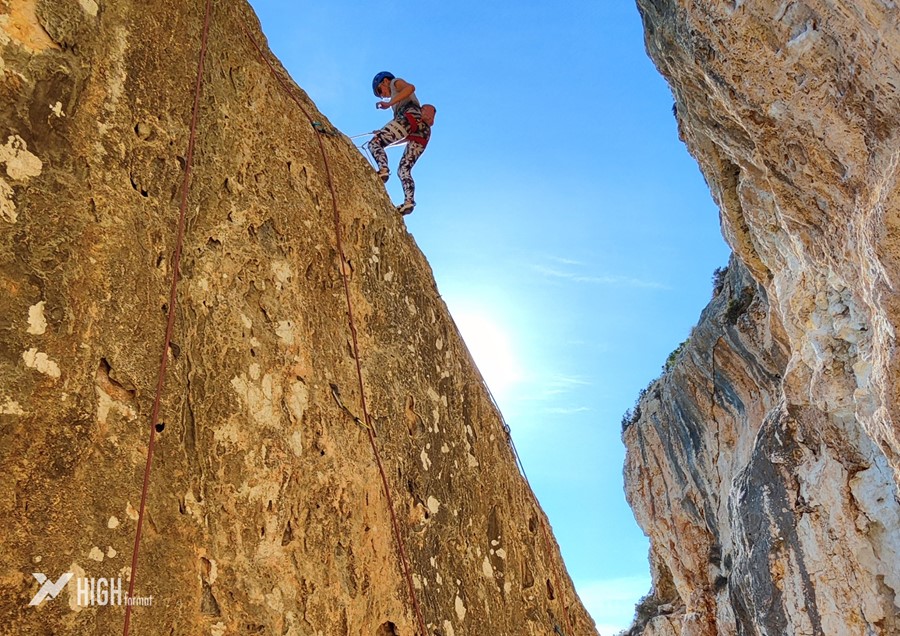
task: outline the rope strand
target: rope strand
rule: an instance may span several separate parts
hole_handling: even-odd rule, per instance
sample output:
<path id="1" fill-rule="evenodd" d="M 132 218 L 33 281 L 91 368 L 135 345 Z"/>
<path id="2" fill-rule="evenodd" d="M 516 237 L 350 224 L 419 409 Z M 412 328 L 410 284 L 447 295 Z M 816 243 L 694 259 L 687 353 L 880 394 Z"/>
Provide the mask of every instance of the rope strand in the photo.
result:
<path id="1" fill-rule="evenodd" d="M 129 579 L 128 598 L 132 597 L 134 593 L 143 522 L 147 504 L 156 432 L 167 371 L 168 353 L 170 349 L 176 314 L 177 288 L 180 276 L 180 262 L 183 247 L 188 196 L 191 183 L 192 162 L 195 149 L 204 64 L 207 52 L 211 12 L 211 0 L 206 0 L 200 52 L 195 87 L 189 138 L 179 211 L 165 334 L 154 400 L 150 418 L 150 433 Z M 354 318 L 341 231 L 341 222 L 334 182 L 325 148 L 320 136 L 316 134 L 325 169 L 332 201 L 336 234 L 336 244 L 341 261 L 341 273 L 347 305 L 349 327 L 351 334 L 362 408 L 370 443 L 378 466 L 396 540 L 402 569 L 409 591 L 421 636 L 427 633 L 411 574 L 407 555 L 397 519 L 391 490 L 376 441 L 376 437 L 366 402 L 358 339 Z M 265 55 L 251 34 L 242 26 L 245 34 L 279 83 L 306 116 L 314 130 L 318 130 L 316 123 Z M 481 381 L 500 416 L 518 466 L 536 505 L 537 500 L 505 421 L 490 390 L 479 371 Z M 123 636 L 129 635 L 132 606 L 126 605 Z M 547 528 L 542 517 L 541 523 L 548 554 L 551 550 Z M 571 634 L 571 626 L 565 599 L 561 598 L 566 623 Z M 563 590 L 553 569 L 560 595 Z M 367 136 L 375 133 L 362 133 L 349 139 Z"/>
<path id="2" fill-rule="evenodd" d="M 409 566 L 407 554 L 394 507 L 391 491 L 384 466 L 375 439 L 375 434 L 366 404 L 364 383 L 359 352 L 359 347 L 349 286 L 349 277 L 346 270 L 346 258 L 343 248 L 340 216 L 334 182 L 325 148 L 321 137 L 317 132 L 316 137 L 323 161 L 332 201 L 336 238 L 336 245 L 341 262 L 341 273 L 347 306 L 348 320 L 357 372 L 361 406 L 368 433 L 369 439 L 379 470 L 390 514 L 394 536 L 397 543 L 401 566 L 409 591 L 421 636 L 426 636 L 427 632 Z M 262 59 L 290 98 L 294 101 L 315 129 L 315 122 L 297 97 L 269 60 L 251 34 L 242 26 L 245 33 Z"/>
<path id="3" fill-rule="evenodd" d="M 150 433 L 134 544 L 129 579 L 128 598 L 133 598 L 134 592 L 143 522 L 147 503 L 156 432 L 161 404 L 161 400 L 167 372 L 168 352 L 170 348 L 176 313 L 177 292 L 184 235 L 187 204 L 196 136 L 203 72 L 207 49 L 211 10 L 211 0 L 206 0 L 205 12 L 196 80 L 188 146 L 185 162 L 185 170 L 182 187 L 173 264 L 173 273 L 169 296 L 166 329 L 155 395 L 150 420 Z M 129 632 L 132 606 L 126 603 L 123 636 L 128 636 Z"/>

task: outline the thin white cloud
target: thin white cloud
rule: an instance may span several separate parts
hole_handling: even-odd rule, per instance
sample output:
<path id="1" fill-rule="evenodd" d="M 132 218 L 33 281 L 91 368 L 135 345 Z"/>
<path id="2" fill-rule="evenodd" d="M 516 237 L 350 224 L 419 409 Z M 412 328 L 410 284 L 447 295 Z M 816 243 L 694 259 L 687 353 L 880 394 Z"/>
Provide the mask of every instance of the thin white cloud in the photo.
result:
<path id="1" fill-rule="evenodd" d="M 562 257 L 550 256 L 550 260 L 564 265 L 579 266 L 584 266 L 585 264 L 583 262 L 567 258 Z"/>
<path id="2" fill-rule="evenodd" d="M 531 269 L 541 274 L 543 274 L 549 277 L 566 279 L 570 279 L 575 275 L 569 272 L 566 272 L 543 265 L 534 264 L 531 265 Z"/>
<path id="3" fill-rule="evenodd" d="M 532 264 L 531 269 L 549 278 L 554 278 L 571 282 L 609 286 L 655 289 L 669 289 L 668 287 L 658 282 L 631 277 L 614 275 L 586 275 L 537 264 Z"/>
<path id="4" fill-rule="evenodd" d="M 578 376 L 564 375 L 556 375 L 551 381 L 549 385 L 564 388 L 569 388 L 581 386 L 589 386 L 592 384 L 590 381 Z"/>
<path id="5" fill-rule="evenodd" d="M 536 377 L 532 379 L 531 384 L 534 388 L 530 391 L 528 395 L 523 395 L 521 399 L 529 401 L 548 401 L 570 393 L 580 388 L 592 386 L 592 382 L 578 376 L 557 374 L 549 377 Z"/>
<path id="6" fill-rule="evenodd" d="M 544 411 L 549 414 L 564 415 L 572 415 L 585 412 L 591 411 L 592 409 L 588 407 L 558 407 L 548 408 Z"/>

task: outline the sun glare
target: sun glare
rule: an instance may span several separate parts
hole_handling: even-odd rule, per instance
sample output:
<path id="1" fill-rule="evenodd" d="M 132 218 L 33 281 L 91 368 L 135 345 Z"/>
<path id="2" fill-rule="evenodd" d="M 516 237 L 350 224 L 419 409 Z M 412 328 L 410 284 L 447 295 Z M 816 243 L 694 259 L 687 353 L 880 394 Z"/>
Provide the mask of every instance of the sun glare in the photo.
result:
<path id="1" fill-rule="evenodd" d="M 453 316 L 462 334 L 466 344 L 492 393 L 501 404 L 510 397 L 511 391 L 515 385 L 523 380 L 523 373 L 508 331 L 497 322 L 483 313 L 463 310 L 453 312 Z"/>

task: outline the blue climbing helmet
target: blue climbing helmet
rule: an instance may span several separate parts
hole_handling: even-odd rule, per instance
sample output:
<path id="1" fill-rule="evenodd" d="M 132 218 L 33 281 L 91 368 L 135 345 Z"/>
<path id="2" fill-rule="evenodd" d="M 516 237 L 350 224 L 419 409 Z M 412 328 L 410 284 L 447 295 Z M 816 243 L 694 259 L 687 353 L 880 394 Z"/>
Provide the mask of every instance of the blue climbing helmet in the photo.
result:
<path id="1" fill-rule="evenodd" d="M 396 78 L 392 73 L 384 71 L 378 73 L 374 76 L 372 84 L 373 92 L 376 96 L 381 97 L 378 93 L 378 87 L 384 79 L 388 79 L 392 80 Z"/>

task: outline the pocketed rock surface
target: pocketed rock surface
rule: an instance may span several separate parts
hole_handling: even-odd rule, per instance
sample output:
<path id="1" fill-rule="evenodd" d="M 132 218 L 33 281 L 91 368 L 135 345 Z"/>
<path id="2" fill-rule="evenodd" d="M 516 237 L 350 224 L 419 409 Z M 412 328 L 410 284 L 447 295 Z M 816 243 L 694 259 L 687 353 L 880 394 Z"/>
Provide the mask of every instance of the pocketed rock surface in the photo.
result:
<path id="1" fill-rule="evenodd" d="M 362 414 L 328 179 L 314 130 L 249 41 L 254 37 L 313 119 L 330 124 L 269 54 L 254 14 L 241 0 L 214 0 L 202 90 L 176 315 L 148 495 L 134 596 L 152 598 L 152 606 L 134 606 L 131 634 L 233 634 L 411 636 L 418 632 L 406 583 L 401 573 L 385 496 Z M 0 631 L 6 634 L 121 634 L 124 607 L 79 606 L 75 580 L 36 607 L 27 606 L 40 587 L 31 573 L 44 573 L 52 583 L 67 571 L 82 578 L 128 579 L 164 333 L 205 3 L 119 0 L 0 0 L 0 510 Z M 428 634 L 546 635 L 566 626 L 565 606 L 575 634 L 597 633 L 573 589 L 545 520 L 517 469 L 500 418 L 439 294 L 429 267 L 368 164 L 345 136 L 322 136 L 340 210 L 343 245 L 367 401 Z"/>

